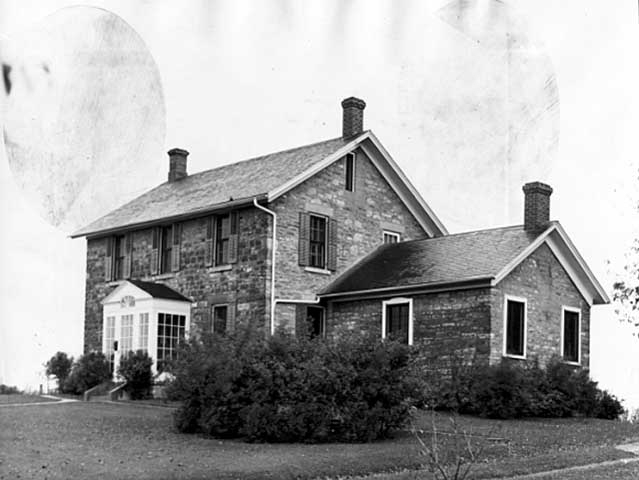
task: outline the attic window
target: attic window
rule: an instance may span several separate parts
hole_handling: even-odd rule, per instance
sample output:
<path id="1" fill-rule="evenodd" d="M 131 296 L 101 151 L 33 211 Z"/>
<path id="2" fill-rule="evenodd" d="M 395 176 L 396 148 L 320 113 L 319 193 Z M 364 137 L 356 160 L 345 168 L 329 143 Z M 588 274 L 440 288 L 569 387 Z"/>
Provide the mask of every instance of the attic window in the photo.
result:
<path id="1" fill-rule="evenodd" d="M 355 155 L 352 153 L 348 153 L 345 158 L 345 189 L 348 191 L 354 191 L 354 169 Z"/>
<path id="2" fill-rule="evenodd" d="M 400 235 L 399 233 L 385 230 L 383 232 L 383 242 L 384 244 L 389 243 L 398 243 L 400 240 Z"/>

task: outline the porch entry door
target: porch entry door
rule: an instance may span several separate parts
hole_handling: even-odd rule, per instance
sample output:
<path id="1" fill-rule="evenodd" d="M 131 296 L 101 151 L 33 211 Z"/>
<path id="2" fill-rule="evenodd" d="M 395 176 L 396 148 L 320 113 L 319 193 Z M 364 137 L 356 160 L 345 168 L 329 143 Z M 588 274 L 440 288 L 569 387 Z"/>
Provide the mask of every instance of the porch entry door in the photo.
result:
<path id="1" fill-rule="evenodd" d="M 112 371 L 115 377 L 122 358 L 123 358 L 126 353 L 133 350 L 134 314 L 126 314 L 124 315 L 120 315 L 119 320 L 114 329 L 115 330 L 112 343 Z"/>

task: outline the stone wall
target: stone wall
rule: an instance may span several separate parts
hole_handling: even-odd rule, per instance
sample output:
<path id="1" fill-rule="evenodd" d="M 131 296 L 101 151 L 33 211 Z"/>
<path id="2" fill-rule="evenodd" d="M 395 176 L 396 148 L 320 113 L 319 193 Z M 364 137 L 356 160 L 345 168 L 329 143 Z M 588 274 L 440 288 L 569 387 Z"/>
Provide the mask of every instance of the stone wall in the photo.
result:
<path id="1" fill-rule="evenodd" d="M 432 368 L 444 371 L 457 363 L 468 361 L 487 364 L 490 352 L 490 312 L 492 296 L 489 288 L 482 288 L 439 293 L 409 295 L 413 300 L 414 332 L 414 344 L 420 346 L 424 357 Z M 339 325 L 352 329 L 373 331 L 381 335 L 382 311 L 382 302 L 394 297 L 349 301 L 329 302 L 327 329 L 328 334 Z"/>
<path id="2" fill-rule="evenodd" d="M 360 259 L 382 244 L 384 228 L 400 232 L 402 240 L 408 240 L 429 237 L 365 154 L 357 149 L 355 165 L 355 191 L 345 190 L 345 162 L 342 158 L 290 191 L 268 206 L 278 214 L 276 273 L 276 296 L 282 299 L 314 299 L 317 292 Z M 337 221 L 337 267 L 335 271 L 313 272 L 298 264 L 299 212 L 313 212 L 325 215 Z M 294 322 L 293 310 L 278 305 L 278 323 Z"/>
<path id="3" fill-rule="evenodd" d="M 527 305 L 527 359 L 538 359 L 542 366 L 554 355 L 561 355 L 561 324 L 562 306 L 577 308 L 581 310 L 581 364 L 585 367 L 589 367 L 590 308 L 548 246 L 543 244 L 517 267 L 493 289 L 492 310 L 492 327 L 493 335 L 491 351 L 491 364 L 501 361 L 503 348 L 504 312 L 505 294 L 525 298 Z"/>
<path id="4" fill-rule="evenodd" d="M 228 325 L 231 330 L 237 322 L 252 322 L 256 328 L 265 328 L 268 321 L 267 300 L 270 277 L 270 259 L 269 255 L 271 222 L 268 215 L 254 208 L 239 210 L 238 262 L 226 267 L 207 267 L 205 262 L 207 218 L 199 218 L 183 222 L 180 249 L 181 265 L 179 271 L 151 276 L 152 229 L 145 229 L 132 232 L 132 264 L 131 278 L 162 283 L 194 300 L 192 311 L 192 324 L 195 329 L 210 329 L 210 307 L 215 304 L 229 304 L 231 318 Z M 105 272 L 106 238 L 88 239 L 87 253 L 86 300 L 85 307 L 85 351 L 100 350 L 102 343 L 102 306 L 99 302 L 117 286 L 119 282 L 105 282 Z"/>

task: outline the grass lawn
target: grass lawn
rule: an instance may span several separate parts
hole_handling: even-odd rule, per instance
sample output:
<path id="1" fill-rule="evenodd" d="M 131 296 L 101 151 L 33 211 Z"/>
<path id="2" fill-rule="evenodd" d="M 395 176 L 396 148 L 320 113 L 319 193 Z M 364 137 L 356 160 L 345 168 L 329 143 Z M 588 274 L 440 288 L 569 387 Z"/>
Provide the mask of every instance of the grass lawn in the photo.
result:
<path id="1" fill-rule="evenodd" d="M 224 441 L 178 433 L 172 428 L 171 409 L 131 404 L 77 403 L 0 409 L 0 479 L 27 478 L 147 479 L 180 478 L 188 479 L 221 478 L 308 478 L 360 474 L 416 468 L 424 461 L 417 453 L 417 443 L 409 433 L 402 433 L 392 440 L 370 444 L 294 445 L 288 444 L 249 444 L 238 441 Z M 475 434 L 511 439 L 510 448 L 504 442 L 489 442 L 485 460 L 478 471 L 484 478 L 502 473 L 514 474 L 613 459 L 631 455 L 614 449 L 615 445 L 639 438 L 639 426 L 618 422 L 578 419 L 543 421 L 493 421 L 463 417 L 459 425 Z M 425 412 L 416 420 L 419 428 L 429 427 L 431 415 Z M 447 419 L 437 416 L 436 421 L 442 430 L 450 430 Z M 406 473 L 404 478 L 418 478 L 415 473 Z"/>
<path id="2" fill-rule="evenodd" d="M 21 404 L 39 402 L 54 402 L 58 400 L 42 397 L 35 394 L 24 394 L 18 393 L 16 394 L 0 394 L 0 405 L 15 404 Z"/>

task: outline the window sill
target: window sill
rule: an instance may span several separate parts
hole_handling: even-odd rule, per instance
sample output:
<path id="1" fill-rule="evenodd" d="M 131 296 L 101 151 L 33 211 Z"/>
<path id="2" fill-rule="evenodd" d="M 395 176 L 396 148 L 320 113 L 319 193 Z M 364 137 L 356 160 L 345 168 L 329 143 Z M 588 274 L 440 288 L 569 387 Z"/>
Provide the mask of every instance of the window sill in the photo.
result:
<path id="1" fill-rule="evenodd" d="M 562 359 L 562 361 L 563 363 L 571 366 L 575 366 L 580 367 L 582 363 L 569 360 Z"/>
<path id="2" fill-rule="evenodd" d="M 308 266 L 303 269 L 307 272 L 320 274 L 327 275 L 331 275 L 332 273 L 330 270 L 313 267 L 308 267 Z"/>
<path id="3" fill-rule="evenodd" d="M 154 280 L 152 281 L 158 280 L 162 280 L 169 279 L 174 277 L 175 273 L 162 273 L 164 274 L 151 275 L 147 276 L 144 280 Z"/>
<path id="4" fill-rule="evenodd" d="M 515 355 L 511 354 L 505 354 L 505 353 L 501 356 L 504 358 L 506 358 L 518 360 L 526 360 L 526 356 Z"/>
<path id="5" fill-rule="evenodd" d="M 228 271 L 232 269 L 233 268 L 231 264 L 226 264 L 228 265 L 221 265 L 213 267 L 210 267 L 210 271 L 213 272 L 219 272 Z"/>

